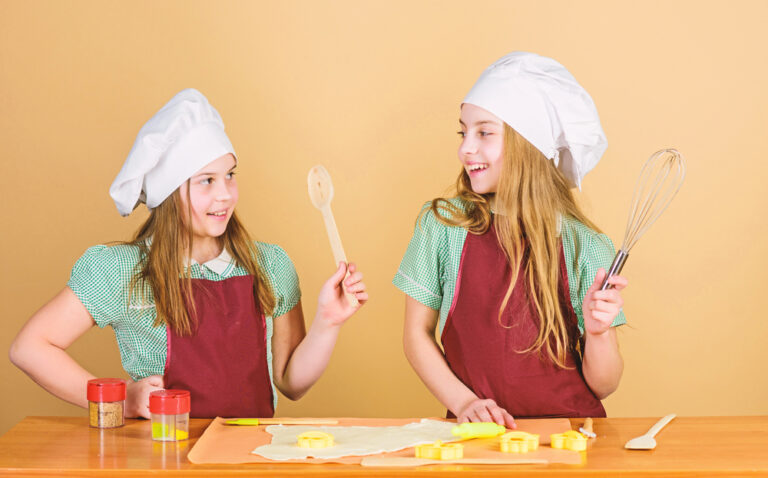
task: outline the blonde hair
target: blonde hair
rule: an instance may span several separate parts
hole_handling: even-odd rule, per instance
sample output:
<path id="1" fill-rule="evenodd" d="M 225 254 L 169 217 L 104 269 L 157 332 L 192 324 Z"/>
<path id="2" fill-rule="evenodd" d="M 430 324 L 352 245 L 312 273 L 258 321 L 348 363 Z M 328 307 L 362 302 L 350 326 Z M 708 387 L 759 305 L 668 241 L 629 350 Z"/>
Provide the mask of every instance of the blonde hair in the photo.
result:
<path id="1" fill-rule="evenodd" d="M 560 216 L 572 217 L 596 231 L 601 232 L 579 208 L 564 176 L 545 156 L 512 128 L 504 123 L 504 146 L 501 172 L 496 194 L 495 207 L 501 212 L 492 219 L 490 199 L 495 194 L 478 194 L 472 191 L 470 180 L 463 167 L 456 183 L 457 197 L 464 201 L 466 208 L 460 208 L 444 198 L 434 198 L 429 209 L 444 224 L 463 227 L 473 234 L 484 234 L 493 222 L 499 243 L 504 251 L 512 271 L 510 282 L 498 312 L 499 324 L 503 312 L 507 305 L 519 272 L 525 275 L 534 305 L 539 317 L 539 333 L 533 344 L 519 353 L 544 350 L 549 358 L 561 368 L 566 368 L 566 359 L 569 348 L 580 354 L 579 344 L 570 343 L 566 319 L 562 312 L 558 288 L 560 277 L 559 227 Z M 441 209 L 449 214 L 440 214 Z"/>
<path id="2" fill-rule="evenodd" d="M 129 286 L 129 299 L 138 292 L 146 303 L 149 288 L 152 293 L 157 314 L 155 325 L 166 324 L 179 335 L 192 335 L 196 311 L 192 294 L 190 268 L 184 265 L 191 263 L 192 230 L 188 225 L 192 222 L 189 195 L 189 188 L 187 188 L 187 207 L 185 212 L 179 188 L 151 212 L 149 218 L 145 221 L 128 244 L 136 246 L 140 249 L 140 260 Z M 258 262 L 256 246 L 234 211 L 224 233 L 219 239 L 236 263 L 245 269 L 254 278 L 253 293 L 255 301 L 264 315 L 271 315 L 275 306 L 275 297 L 271 286 L 263 269 Z"/>

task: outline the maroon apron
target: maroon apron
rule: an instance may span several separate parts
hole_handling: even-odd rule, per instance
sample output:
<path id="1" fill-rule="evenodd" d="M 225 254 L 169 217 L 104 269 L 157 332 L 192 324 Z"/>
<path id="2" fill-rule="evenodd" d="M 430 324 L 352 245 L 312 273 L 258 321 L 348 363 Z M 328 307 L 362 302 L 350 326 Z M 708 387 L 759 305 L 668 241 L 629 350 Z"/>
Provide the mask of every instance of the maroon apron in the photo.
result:
<path id="1" fill-rule="evenodd" d="M 481 399 L 492 399 L 514 417 L 605 417 L 605 411 L 600 401 L 588 387 L 581 372 L 581 362 L 574 346 L 579 340 L 583 349 L 583 341 L 578 330 L 577 317 L 571 305 L 566 267 L 561 244 L 560 249 L 560 279 L 558 287 L 560 306 L 565 319 L 571 348 L 567 354 L 567 369 L 560 368 L 543 352 L 533 351 L 520 354 L 533 344 L 538 334 L 539 326 L 538 314 L 530 297 L 523 263 L 501 321 L 508 329 L 499 324 L 498 311 L 511 279 L 511 269 L 497 238 L 495 229 L 492 225 L 484 235 L 468 234 L 463 249 L 453 304 L 447 318 L 441 338 L 447 362 L 455 375 Z"/>
<path id="2" fill-rule="evenodd" d="M 183 389 L 191 392 L 191 417 L 272 417 L 274 413 L 271 381 L 266 357 L 267 343 L 265 318 L 254 300 L 253 291 L 253 276 L 247 275 L 231 277 L 222 281 L 192 279 L 192 294 L 196 309 L 196 316 L 192 321 L 193 334 L 189 336 L 180 336 L 167 327 L 167 355 L 163 386 L 168 389 Z"/>

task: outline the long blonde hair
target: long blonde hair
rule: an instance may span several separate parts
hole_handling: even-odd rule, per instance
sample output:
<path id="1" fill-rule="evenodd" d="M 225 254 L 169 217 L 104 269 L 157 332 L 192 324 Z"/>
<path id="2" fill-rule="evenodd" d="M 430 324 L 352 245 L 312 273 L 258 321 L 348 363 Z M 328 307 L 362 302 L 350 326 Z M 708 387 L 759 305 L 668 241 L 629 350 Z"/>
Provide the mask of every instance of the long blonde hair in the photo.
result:
<path id="1" fill-rule="evenodd" d="M 561 309 L 558 287 L 560 277 L 559 242 L 559 216 L 572 217 L 598 232 L 598 228 L 586 217 L 577 204 L 565 177 L 545 156 L 512 128 L 504 123 L 504 147 L 501 173 L 497 189 L 495 206 L 501 214 L 496 214 L 492 221 L 490 200 L 495 194 L 478 194 L 472 191 L 469 177 L 463 167 L 456 183 L 457 196 L 466 204 L 465 208 L 458 207 L 444 198 L 434 199 L 429 210 L 444 224 L 464 227 L 472 234 L 485 234 L 492 223 L 512 271 L 511 280 L 498 312 L 499 323 L 516 282 L 521 263 L 539 319 L 539 333 L 533 344 L 519 353 L 544 350 L 550 359 L 561 368 L 566 368 L 566 360 L 569 349 L 580 351 L 578 345 L 570 343 L 567 325 Z M 449 214 L 441 214 L 440 209 Z"/>
<path id="2" fill-rule="evenodd" d="M 167 324 L 179 335 L 192 335 L 196 309 L 194 305 L 190 268 L 184 265 L 191 263 L 192 230 L 188 225 L 192 222 L 188 187 L 186 203 L 188 207 L 184 208 L 179 188 L 151 212 L 149 217 L 142 225 L 128 244 L 136 246 L 140 249 L 140 261 L 129 285 L 130 297 L 141 293 L 143 302 L 147 302 L 148 288 L 152 293 L 157 314 L 155 325 Z M 271 286 L 263 269 L 258 262 L 257 250 L 247 231 L 233 212 L 224 233 L 219 239 L 236 263 L 245 269 L 254 279 L 253 293 L 255 301 L 264 315 L 271 315 L 275 306 L 275 297 Z"/>

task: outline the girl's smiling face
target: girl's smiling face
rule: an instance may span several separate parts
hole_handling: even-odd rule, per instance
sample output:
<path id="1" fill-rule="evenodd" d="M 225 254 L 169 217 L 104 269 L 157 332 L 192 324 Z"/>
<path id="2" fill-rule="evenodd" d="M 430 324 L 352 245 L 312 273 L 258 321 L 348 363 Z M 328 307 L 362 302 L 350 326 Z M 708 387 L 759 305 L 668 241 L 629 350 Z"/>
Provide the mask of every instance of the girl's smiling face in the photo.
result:
<path id="1" fill-rule="evenodd" d="M 181 186 L 181 197 L 185 212 L 188 204 L 187 189 L 189 193 L 189 208 L 191 212 L 193 240 L 197 243 L 203 243 L 219 237 L 224 233 L 238 200 L 238 189 L 234 174 L 236 160 L 232 154 L 227 154 L 215 160 L 199 170 L 186 182 Z"/>
<path id="2" fill-rule="evenodd" d="M 460 120 L 461 130 L 459 134 L 462 140 L 458 149 L 458 156 L 470 180 L 473 191 L 478 194 L 495 193 L 497 189 L 501 173 L 504 144 L 504 123 L 497 117 L 484 109 L 469 103 L 464 103 L 461 108 Z"/>

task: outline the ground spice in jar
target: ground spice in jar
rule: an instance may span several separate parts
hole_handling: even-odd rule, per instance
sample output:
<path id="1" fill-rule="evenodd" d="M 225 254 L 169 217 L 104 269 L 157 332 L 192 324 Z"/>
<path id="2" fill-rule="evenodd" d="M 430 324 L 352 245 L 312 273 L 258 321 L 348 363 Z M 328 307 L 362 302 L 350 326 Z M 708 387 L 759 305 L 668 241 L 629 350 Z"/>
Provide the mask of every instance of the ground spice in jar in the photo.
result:
<path id="1" fill-rule="evenodd" d="M 91 427 L 104 428 L 112 428 L 124 425 L 124 412 L 126 392 L 126 380 L 110 378 L 100 378 L 88 381 L 87 392 L 87 396 L 89 403 L 89 423 Z"/>

